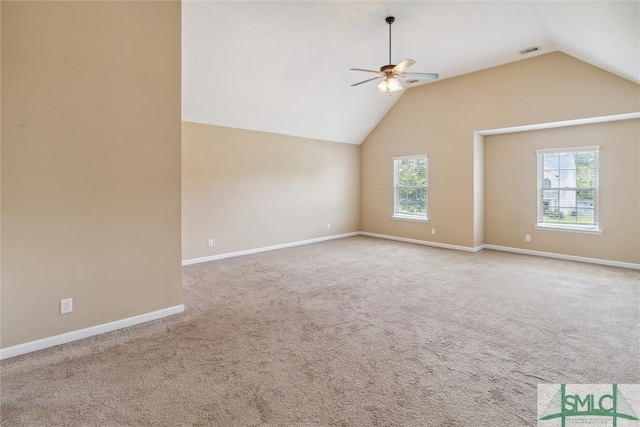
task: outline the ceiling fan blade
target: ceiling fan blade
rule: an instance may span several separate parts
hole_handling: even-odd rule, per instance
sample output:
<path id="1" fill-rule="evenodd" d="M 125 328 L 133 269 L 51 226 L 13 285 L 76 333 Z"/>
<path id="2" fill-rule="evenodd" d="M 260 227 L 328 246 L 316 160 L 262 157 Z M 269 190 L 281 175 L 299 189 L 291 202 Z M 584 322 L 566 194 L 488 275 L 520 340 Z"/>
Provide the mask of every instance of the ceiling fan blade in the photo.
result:
<path id="1" fill-rule="evenodd" d="M 406 78 L 428 79 L 434 80 L 439 78 L 439 74 L 435 73 L 422 73 L 412 72 L 408 72 L 406 73 L 402 73 L 402 75 Z"/>
<path id="2" fill-rule="evenodd" d="M 383 78 L 383 76 L 379 76 L 377 77 L 376 77 L 359 82 L 351 85 L 352 86 L 357 86 L 362 84 L 365 83 L 375 80 Z"/>
<path id="3" fill-rule="evenodd" d="M 350 70 L 357 71 L 369 72 L 379 74 L 381 74 L 380 71 L 370 70 L 366 69 L 354 68 L 350 68 Z"/>
<path id="4" fill-rule="evenodd" d="M 400 73 L 404 71 L 407 68 L 411 66 L 416 63 L 414 60 L 409 59 L 405 59 L 394 67 L 392 70 L 395 73 Z"/>

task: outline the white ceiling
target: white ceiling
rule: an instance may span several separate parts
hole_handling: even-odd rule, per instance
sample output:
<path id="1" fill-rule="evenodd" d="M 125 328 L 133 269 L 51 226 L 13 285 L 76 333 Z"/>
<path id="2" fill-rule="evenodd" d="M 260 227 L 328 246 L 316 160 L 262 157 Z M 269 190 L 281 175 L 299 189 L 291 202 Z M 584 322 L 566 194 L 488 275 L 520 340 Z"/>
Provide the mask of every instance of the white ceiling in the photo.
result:
<path id="1" fill-rule="evenodd" d="M 390 96 L 378 90 L 374 81 L 353 88 L 349 85 L 376 75 L 348 70 L 352 68 L 378 69 L 388 62 L 388 26 L 383 18 L 392 15 L 397 18 L 392 27 L 392 62 L 396 64 L 407 57 L 418 62 L 407 71 L 439 73 L 443 79 L 555 51 L 560 51 L 637 83 L 640 79 L 640 1 L 397 1 L 375 2 L 351 1 L 204 1 L 182 0 L 182 67 L 182 117 L 186 121 L 348 143 L 360 144 L 404 92 L 397 92 Z M 517 52 L 533 46 L 541 47 L 539 52 L 523 56 Z"/>

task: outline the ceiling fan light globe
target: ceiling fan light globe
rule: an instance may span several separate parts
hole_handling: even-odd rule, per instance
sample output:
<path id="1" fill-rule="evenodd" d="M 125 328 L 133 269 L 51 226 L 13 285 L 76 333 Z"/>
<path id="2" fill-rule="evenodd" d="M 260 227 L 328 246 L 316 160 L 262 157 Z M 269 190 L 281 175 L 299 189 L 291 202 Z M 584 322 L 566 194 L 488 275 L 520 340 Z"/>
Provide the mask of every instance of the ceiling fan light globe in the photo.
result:
<path id="1" fill-rule="evenodd" d="M 400 83 L 396 78 L 392 77 L 388 77 L 380 83 L 377 87 L 381 90 L 387 92 L 392 92 L 399 91 L 403 89 L 401 84 Z"/>
<path id="2" fill-rule="evenodd" d="M 403 88 L 398 79 L 394 78 L 393 78 L 389 80 L 388 85 L 389 91 L 399 91 L 403 89 Z"/>

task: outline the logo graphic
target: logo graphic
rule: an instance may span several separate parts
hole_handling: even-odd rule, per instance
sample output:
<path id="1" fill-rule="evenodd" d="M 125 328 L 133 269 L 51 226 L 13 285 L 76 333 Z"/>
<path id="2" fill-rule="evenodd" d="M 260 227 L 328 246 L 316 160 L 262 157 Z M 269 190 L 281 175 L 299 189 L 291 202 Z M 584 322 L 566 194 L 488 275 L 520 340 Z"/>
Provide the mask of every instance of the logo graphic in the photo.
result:
<path id="1" fill-rule="evenodd" d="M 538 426 L 542 427 L 591 426 L 603 426 L 622 427 L 631 426 L 640 427 L 640 420 L 634 409 L 638 409 L 640 397 L 640 385 L 624 385 L 620 387 L 616 384 L 549 384 L 538 384 Z M 629 402 L 623 394 L 622 389 L 629 395 Z"/>

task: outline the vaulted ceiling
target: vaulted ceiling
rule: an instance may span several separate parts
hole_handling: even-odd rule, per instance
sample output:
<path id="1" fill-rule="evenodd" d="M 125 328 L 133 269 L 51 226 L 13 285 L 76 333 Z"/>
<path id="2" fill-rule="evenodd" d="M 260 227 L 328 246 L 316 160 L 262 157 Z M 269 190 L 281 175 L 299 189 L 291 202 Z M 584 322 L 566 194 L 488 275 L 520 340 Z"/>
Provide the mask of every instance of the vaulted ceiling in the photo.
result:
<path id="1" fill-rule="evenodd" d="M 346 143 L 360 144 L 404 92 L 395 92 L 391 96 L 377 89 L 375 81 L 354 87 L 349 85 L 376 75 L 348 70 L 352 68 L 378 69 L 388 62 L 388 27 L 384 18 L 391 15 L 397 18 L 392 27 L 392 61 L 395 65 L 407 57 L 417 62 L 409 71 L 438 73 L 444 79 L 555 51 L 560 51 L 634 82 L 640 82 L 640 1 L 395 1 L 377 2 L 349 1 L 205 1 L 183 0 L 183 67 L 182 120 Z M 523 55 L 519 51 L 536 46 L 538 51 Z"/>

